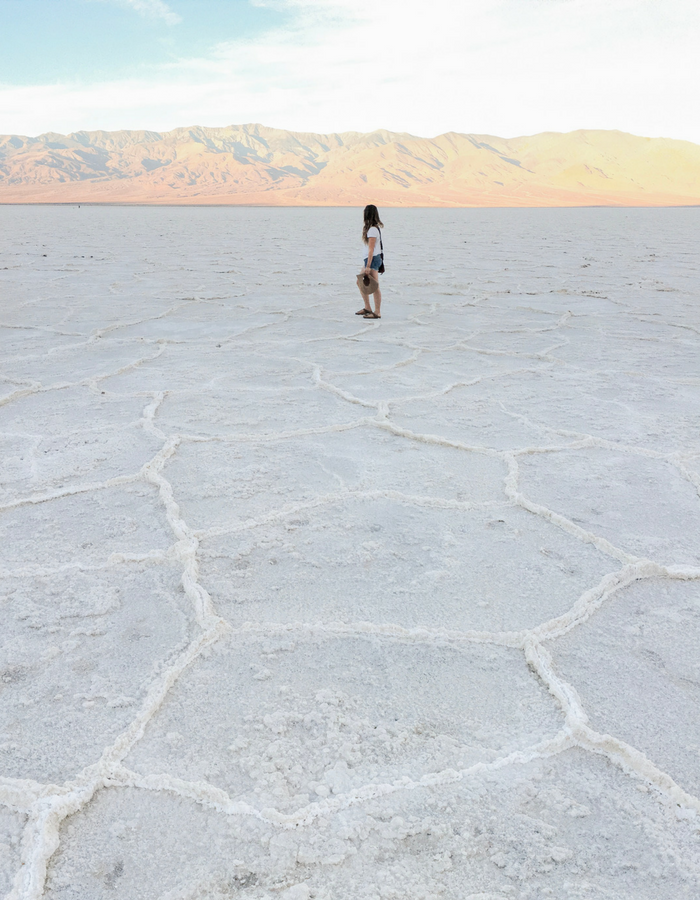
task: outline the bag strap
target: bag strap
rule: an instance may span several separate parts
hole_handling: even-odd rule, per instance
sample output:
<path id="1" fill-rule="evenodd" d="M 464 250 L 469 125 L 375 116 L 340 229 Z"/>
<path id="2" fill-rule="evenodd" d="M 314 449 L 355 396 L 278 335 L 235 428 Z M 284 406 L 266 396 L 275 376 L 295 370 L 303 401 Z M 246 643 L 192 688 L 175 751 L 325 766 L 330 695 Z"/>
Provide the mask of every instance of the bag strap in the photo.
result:
<path id="1" fill-rule="evenodd" d="M 380 243 L 380 254 L 382 261 L 384 260 L 383 245 L 382 237 L 381 232 L 381 228 L 378 226 L 376 226 L 379 233 Z M 376 245 L 375 248 L 376 250 Z"/>

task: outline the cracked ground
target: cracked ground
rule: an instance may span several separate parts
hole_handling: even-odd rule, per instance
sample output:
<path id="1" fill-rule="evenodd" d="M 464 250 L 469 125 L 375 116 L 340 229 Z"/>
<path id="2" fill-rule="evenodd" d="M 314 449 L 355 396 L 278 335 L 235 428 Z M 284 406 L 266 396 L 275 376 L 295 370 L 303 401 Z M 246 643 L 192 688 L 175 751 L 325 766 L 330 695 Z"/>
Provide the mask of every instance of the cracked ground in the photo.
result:
<path id="1" fill-rule="evenodd" d="M 0 893 L 11 900 L 224 900 L 545 900 L 691 900 L 700 894 L 700 295 L 698 210 L 387 210 L 382 321 L 356 318 L 359 214 L 355 209 L 0 208 L 5 243 L 0 258 Z"/>

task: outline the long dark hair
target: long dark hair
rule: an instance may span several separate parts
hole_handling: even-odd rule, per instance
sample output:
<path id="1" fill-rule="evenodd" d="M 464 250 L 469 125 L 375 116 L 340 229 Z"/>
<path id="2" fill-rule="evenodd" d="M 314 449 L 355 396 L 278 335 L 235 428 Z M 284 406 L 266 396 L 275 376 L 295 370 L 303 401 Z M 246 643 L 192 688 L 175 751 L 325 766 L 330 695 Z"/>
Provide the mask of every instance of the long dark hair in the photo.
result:
<path id="1" fill-rule="evenodd" d="M 380 219 L 377 206 L 369 204 L 364 209 L 364 225 L 362 235 L 363 243 L 368 244 L 367 231 L 372 227 L 384 227 Z"/>

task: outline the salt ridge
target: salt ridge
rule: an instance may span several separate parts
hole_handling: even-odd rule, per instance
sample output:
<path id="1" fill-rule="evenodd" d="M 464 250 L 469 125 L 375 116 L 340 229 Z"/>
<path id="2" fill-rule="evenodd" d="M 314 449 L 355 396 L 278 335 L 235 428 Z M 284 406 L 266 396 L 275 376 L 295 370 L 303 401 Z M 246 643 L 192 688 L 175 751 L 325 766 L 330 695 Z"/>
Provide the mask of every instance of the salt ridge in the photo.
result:
<path id="1" fill-rule="evenodd" d="M 700 475 L 686 464 L 698 454 L 665 453 L 537 424 L 538 428 L 567 443 L 500 450 L 409 429 L 392 422 L 392 410 L 411 400 L 443 396 L 451 390 L 501 376 L 494 374 L 457 382 L 435 392 L 381 400 L 365 400 L 331 382 L 322 365 L 313 365 L 309 375 L 317 390 L 331 393 L 350 407 L 374 411 L 374 415 L 323 427 L 266 433 L 172 434 L 158 426 L 158 414 L 169 393 L 158 390 L 115 395 L 100 388 L 104 381 L 158 359 L 169 341 L 139 338 L 142 343 L 161 345 L 132 363 L 70 383 L 17 383 L 0 404 L 17 403 L 35 394 L 66 390 L 68 386 L 84 385 L 97 396 L 142 397 L 145 401 L 139 427 L 162 442 L 162 448 L 137 472 L 19 497 L 0 505 L 1 512 L 27 505 L 50 504 L 57 499 L 137 483 L 152 486 L 174 538 L 170 547 L 141 554 L 115 553 L 99 565 L 112 568 L 135 563 L 157 565 L 165 560 L 176 561 L 199 633 L 148 686 L 137 714 L 112 744 L 105 747 L 100 758 L 61 785 L 1 777 L 0 798 L 3 804 L 28 816 L 22 847 L 22 864 L 7 900 L 37 900 L 43 896 L 49 860 L 59 847 L 59 829 L 64 821 L 91 802 L 97 791 L 126 786 L 139 790 L 168 792 L 230 816 L 253 816 L 281 829 L 310 827 L 326 815 L 388 794 L 459 782 L 478 774 L 560 754 L 573 747 L 604 756 L 624 773 L 654 789 L 658 796 L 694 816 L 700 809 L 700 798 L 686 791 L 640 751 L 614 736 L 594 731 L 575 687 L 559 676 L 546 645 L 587 622 L 594 613 L 632 583 L 645 579 L 700 580 L 700 567 L 671 564 L 634 555 L 526 495 L 520 487 L 519 458 L 593 447 L 659 460 L 674 468 L 700 494 Z M 433 645 L 479 643 L 519 649 L 530 667 L 558 704 L 563 721 L 559 732 L 525 750 L 457 771 L 426 772 L 419 778 L 381 784 L 369 784 L 287 813 L 235 801 L 223 790 L 203 781 L 187 782 L 165 773 L 141 775 L 124 766 L 124 760 L 142 737 L 172 689 L 204 651 L 224 637 L 260 640 L 281 634 L 312 641 L 346 637 Z M 201 539 L 252 530 L 320 506 L 344 503 L 352 499 L 383 500 L 411 506 L 459 510 L 518 507 L 601 552 L 620 565 L 584 591 L 567 612 L 528 629 L 510 632 L 463 631 L 362 622 L 301 622 L 289 624 L 253 624 L 235 628 L 217 611 L 215 601 L 200 582 L 199 561 Z M 491 457 L 504 464 L 503 497 L 482 503 L 443 499 L 391 490 L 342 490 L 302 503 L 291 504 L 235 525 L 194 529 L 184 520 L 175 491 L 164 470 L 183 447 L 190 443 L 271 444 L 303 436 L 327 434 L 356 429 L 375 429 L 414 444 L 428 444 Z M 192 309 L 204 301 L 193 298 L 160 314 L 96 329 L 81 346 L 119 340 L 105 337 L 124 328 L 168 318 L 185 307 Z M 565 337 L 537 354 L 490 350 L 462 340 L 457 344 L 475 353 L 555 362 L 551 354 L 568 343 Z M 383 373 L 414 364 L 429 349 L 407 346 L 414 353 L 401 361 L 369 370 Z M 568 311 L 551 327 L 526 330 L 529 334 L 564 332 L 576 314 Z M 351 341 L 381 327 L 374 322 L 348 334 L 339 332 L 334 339 Z M 0 576 L 56 573 L 56 569 L 29 566 L 14 572 L 0 571 Z M 423 321 L 436 311 L 435 304 L 419 316 Z M 257 332 L 271 327 L 270 323 L 252 326 Z M 223 340 L 236 340 L 244 331 Z"/>

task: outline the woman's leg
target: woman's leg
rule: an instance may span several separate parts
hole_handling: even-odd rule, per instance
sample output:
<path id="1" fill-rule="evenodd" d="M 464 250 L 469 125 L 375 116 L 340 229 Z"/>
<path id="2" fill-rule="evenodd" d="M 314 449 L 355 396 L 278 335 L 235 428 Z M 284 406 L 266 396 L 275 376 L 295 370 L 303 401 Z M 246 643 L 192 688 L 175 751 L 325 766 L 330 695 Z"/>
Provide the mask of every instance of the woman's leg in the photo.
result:
<path id="1" fill-rule="evenodd" d="M 381 292 L 379 286 L 379 280 L 378 273 L 374 270 L 373 270 L 370 277 L 373 278 L 376 283 L 376 288 L 373 295 L 374 297 L 375 314 L 379 316 L 381 313 Z"/>
<path id="2" fill-rule="evenodd" d="M 371 311 L 370 299 L 370 295 L 366 294 L 360 289 L 360 292 L 362 297 L 365 310 Z"/>
<path id="3" fill-rule="evenodd" d="M 369 294 L 365 294 L 361 287 L 360 292 L 362 295 L 362 301 L 364 304 L 367 312 L 372 312 L 372 308 L 369 302 Z M 367 265 L 367 260 L 365 260 L 365 265 Z"/>

